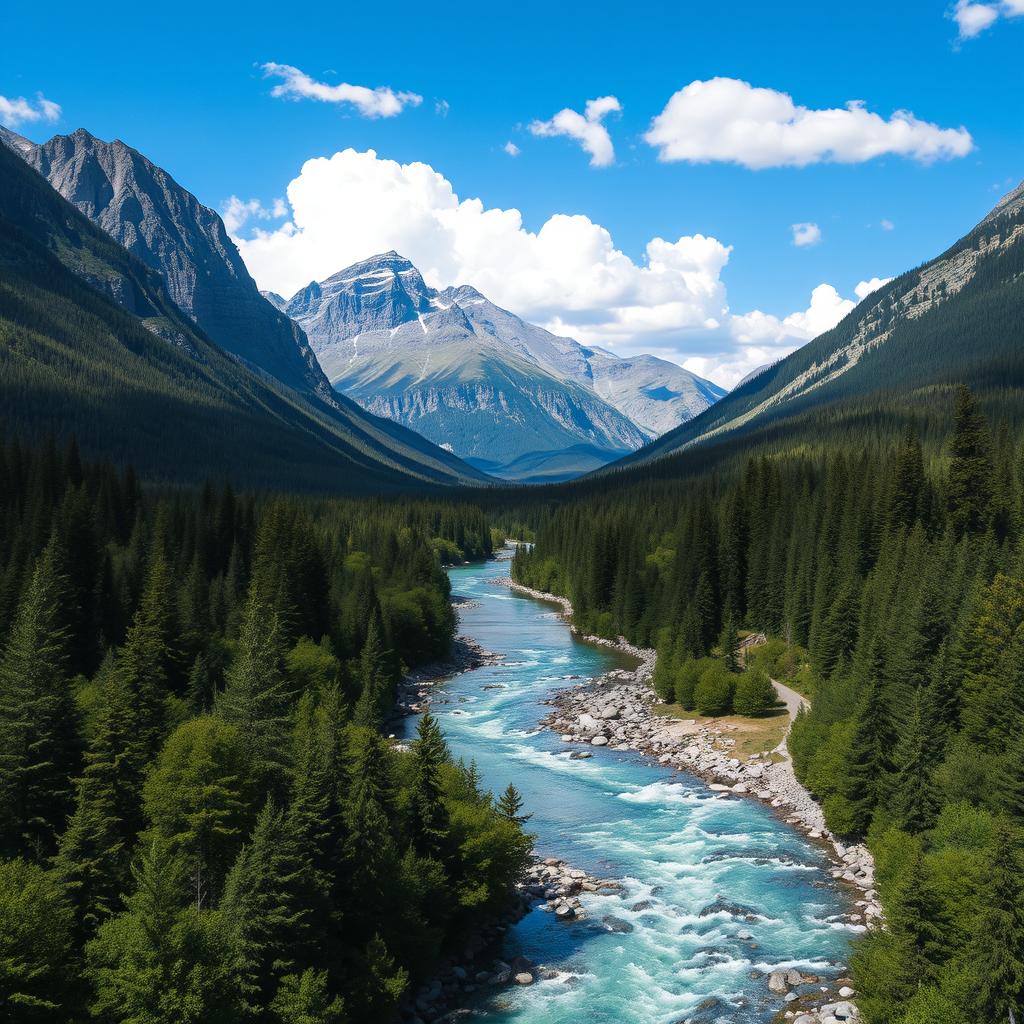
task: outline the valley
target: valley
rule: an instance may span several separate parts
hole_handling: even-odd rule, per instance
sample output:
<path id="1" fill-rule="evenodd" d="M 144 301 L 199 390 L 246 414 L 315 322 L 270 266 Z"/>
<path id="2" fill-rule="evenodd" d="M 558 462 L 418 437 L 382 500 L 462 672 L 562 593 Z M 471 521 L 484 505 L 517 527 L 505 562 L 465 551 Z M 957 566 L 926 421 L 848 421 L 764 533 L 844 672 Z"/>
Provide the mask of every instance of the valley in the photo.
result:
<path id="1" fill-rule="evenodd" d="M 0 81 L 0 1021 L 27 1024 L 1009 1024 L 1024 1021 L 1024 184 L 1020 184 L 1021 0 L 970 0 L 892 10 L 872 0 L 843 16 L 745 3 L 730 11 L 653 4 L 615 13 L 574 4 L 515 9 L 313 4 L 301 12 L 237 12 L 188 1 L 89 18 L 56 5 L 12 8 Z"/>

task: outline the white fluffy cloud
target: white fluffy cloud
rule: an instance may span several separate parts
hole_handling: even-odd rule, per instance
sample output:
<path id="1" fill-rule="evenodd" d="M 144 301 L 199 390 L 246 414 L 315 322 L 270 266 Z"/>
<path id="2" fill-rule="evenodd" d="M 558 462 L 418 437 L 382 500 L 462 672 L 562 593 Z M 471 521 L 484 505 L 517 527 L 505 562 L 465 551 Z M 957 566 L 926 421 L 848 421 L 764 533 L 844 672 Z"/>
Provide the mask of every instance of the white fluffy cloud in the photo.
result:
<path id="1" fill-rule="evenodd" d="M 507 141 L 503 148 L 504 152 L 510 156 L 513 157 L 520 155 L 521 150 L 513 141 Z"/>
<path id="2" fill-rule="evenodd" d="M 882 278 L 874 277 L 869 280 L 859 282 L 855 289 L 855 293 L 858 299 L 862 300 L 872 293 L 891 281 L 893 278 Z"/>
<path id="3" fill-rule="evenodd" d="M 259 200 L 253 199 L 245 201 L 232 194 L 221 206 L 221 214 L 226 228 L 229 234 L 235 235 L 252 219 L 264 220 L 279 219 L 288 215 L 288 208 L 283 198 L 276 198 L 268 209 Z"/>
<path id="4" fill-rule="evenodd" d="M 407 106 L 417 106 L 423 101 L 421 96 L 411 92 L 397 92 L 389 87 L 372 88 L 344 83 L 333 85 L 316 81 L 296 67 L 290 65 L 270 62 L 261 66 L 265 77 L 282 79 L 271 91 L 271 96 L 295 100 L 312 99 L 322 102 L 351 105 L 363 116 L 370 118 L 392 117 L 399 113 Z"/>
<path id="5" fill-rule="evenodd" d="M 34 104 L 24 97 L 9 98 L 0 94 L 0 122 L 12 129 L 26 123 L 43 121 L 54 122 L 60 117 L 62 110 L 59 104 L 45 98 L 42 93 L 38 93 Z"/>
<path id="6" fill-rule="evenodd" d="M 807 247 L 817 245 L 822 239 L 822 233 L 818 224 L 811 222 L 803 222 L 791 225 L 793 245 L 797 247 Z"/>
<path id="7" fill-rule="evenodd" d="M 602 121 L 608 114 L 621 111 L 621 105 L 615 96 L 606 96 L 590 100 L 586 103 L 584 115 L 566 107 L 548 121 L 535 120 L 528 126 L 532 134 L 543 137 L 563 136 L 575 139 L 590 156 L 590 166 L 603 167 L 612 164 L 614 160 L 614 147 L 609 134 Z"/>
<path id="8" fill-rule="evenodd" d="M 958 25 L 960 39 L 966 39 L 975 37 L 995 23 L 1001 17 L 1010 18 L 1024 15 L 1024 0 L 1004 0 L 994 3 L 979 3 L 972 0 L 958 0 L 951 15 Z"/>
<path id="9" fill-rule="evenodd" d="M 681 363 L 697 358 L 704 373 L 729 385 L 755 366 L 778 357 L 837 321 L 853 304 L 827 285 L 815 291 L 809 309 L 781 319 L 759 312 L 737 317 L 730 313 L 722 275 L 732 249 L 713 237 L 696 234 L 669 240 L 654 237 L 646 244 L 644 261 L 637 262 L 615 247 L 609 231 L 582 215 L 553 214 L 536 232 L 525 229 L 519 210 L 485 207 L 479 198 L 460 199 L 450 182 L 428 165 L 379 159 L 375 152 L 348 150 L 308 161 L 287 189 L 291 218 L 271 231 L 252 221 L 249 237 L 236 237 L 244 259 L 260 286 L 289 296 L 312 280 L 320 280 L 370 255 L 394 249 L 413 260 L 433 287 L 469 283 L 500 305 L 551 330 L 628 355 L 649 352 Z M 261 206 L 230 199 L 224 209 L 262 220 Z"/>
<path id="10" fill-rule="evenodd" d="M 867 110 L 861 101 L 849 101 L 844 108 L 814 110 L 796 104 L 789 95 L 769 88 L 756 88 L 744 81 L 721 77 L 705 81 L 696 80 L 673 95 L 662 112 L 655 117 L 644 139 L 658 150 L 661 161 L 731 162 L 753 169 L 787 166 L 804 166 L 820 162 L 857 163 L 890 153 L 925 162 L 963 156 L 973 149 L 973 140 L 965 128 L 944 128 L 919 119 L 909 111 L 897 111 L 888 119 Z"/>

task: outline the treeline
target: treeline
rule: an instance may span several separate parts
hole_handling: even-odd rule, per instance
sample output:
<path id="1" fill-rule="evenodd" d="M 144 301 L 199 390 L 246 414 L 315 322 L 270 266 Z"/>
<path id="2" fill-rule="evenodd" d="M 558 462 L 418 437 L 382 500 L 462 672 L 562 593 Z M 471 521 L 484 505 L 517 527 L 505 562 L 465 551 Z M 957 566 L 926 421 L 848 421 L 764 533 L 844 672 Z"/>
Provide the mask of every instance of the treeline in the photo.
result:
<path id="1" fill-rule="evenodd" d="M 913 427 L 896 444 L 865 429 L 859 443 L 824 453 L 751 457 L 742 471 L 683 483 L 660 481 L 557 510 L 538 531 L 537 546 L 516 559 L 516 576 L 532 586 L 570 595 L 583 628 L 656 644 L 671 663 L 686 665 L 710 652 L 725 622 L 745 624 L 807 649 L 813 669 L 811 710 L 796 721 L 789 745 L 799 777 L 823 802 L 829 826 L 840 835 L 867 838 L 876 855 L 887 926 L 859 943 L 854 962 L 860 1007 L 871 1024 L 1001 1024 L 1024 1010 L 1024 904 L 1020 852 L 1024 812 L 1024 562 L 1020 543 L 1024 526 L 1024 449 L 1014 431 L 986 421 L 969 390 L 956 393 L 953 429 L 943 445 L 924 448 Z"/>
<path id="2" fill-rule="evenodd" d="M 413 981 L 429 973 L 443 952 L 504 906 L 530 849 L 512 804 L 498 804 L 480 786 L 474 768 L 453 763 L 435 721 L 425 715 L 408 753 L 381 738 L 401 672 L 447 652 L 455 623 L 441 560 L 487 554 L 492 539 L 480 510 L 440 503 L 313 502 L 239 495 L 227 487 L 158 495 L 144 491 L 131 471 L 82 462 L 75 446 L 33 448 L 0 441 L 0 1018 L 21 1021 L 187 1022 L 246 1021 L 291 1024 L 385 1021 Z"/>

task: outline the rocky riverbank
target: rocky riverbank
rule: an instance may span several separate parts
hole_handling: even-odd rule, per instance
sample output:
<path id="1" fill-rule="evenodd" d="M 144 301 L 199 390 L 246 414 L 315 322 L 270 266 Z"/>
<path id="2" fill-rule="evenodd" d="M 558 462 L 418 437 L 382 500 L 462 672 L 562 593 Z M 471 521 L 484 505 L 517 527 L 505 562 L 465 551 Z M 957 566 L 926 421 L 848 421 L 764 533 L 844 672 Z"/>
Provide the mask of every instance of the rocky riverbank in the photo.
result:
<path id="1" fill-rule="evenodd" d="M 507 914 L 469 940 L 459 956 L 450 957 L 441 964 L 437 976 L 406 996 L 398 1010 L 402 1024 L 452 1024 L 474 1014 L 465 1004 L 478 997 L 484 1003 L 488 994 L 512 986 L 529 986 L 540 980 L 556 981 L 564 977 L 560 972 L 520 956 L 507 962 L 499 957 L 502 940 L 509 927 L 536 906 L 567 922 L 585 917 L 580 898 L 583 893 L 619 889 L 619 882 L 594 878 L 556 858 L 534 859 L 520 882 Z M 617 919 L 605 918 L 605 926 L 614 930 Z"/>
<path id="2" fill-rule="evenodd" d="M 553 708 L 540 725 L 558 733 L 565 743 L 580 746 L 571 756 L 590 758 L 592 746 L 639 752 L 669 768 L 695 774 L 708 781 L 710 791 L 726 796 L 753 797 L 767 803 L 826 851 L 833 863 L 832 877 L 854 889 L 854 908 L 849 915 L 850 928 L 861 929 L 881 923 L 882 912 L 874 886 L 874 863 L 870 852 L 862 845 L 846 846 L 828 831 L 820 806 L 796 779 L 784 742 L 776 751 L 763 751 L 745 758 L 735 756 L 735 740 L 724 727 L 711 723 L 699 726 L 695 720 L 680 722 L 654 714 L 653 707 L 658 700 L 650 684 L 656 657 L 654 650 L 638 648 L 622 638 L 617 642 L 583 635 L 584 640 L 615 648 L 639 660 L 633 670 L 616 670 L 598 679 L 562 690 L 545 702 Z M 786 1005 L 780 1017 L 795 1024 L 830 1024 L 856 1018 L 858 1011 L 851 999 L 854 993 L 847 979 L 837 981 L 838 991 L 796 971 L 770 973 L 768 980 L 769 990 L 783 996 Z M 500 578 L 494 584 L 558 605 L 567 618 L 571 618 L 572 606 L 568 599 L 522 587 L 509 578 Z"/>
<path id="3" fill-rule="evenodd" d="M 405 675 L 397 687 L 395 705 L 395 715 L 399 717 L 422 713 L 434 697 L 434 690 L 440 684 L 456 676 L 488 664 L 497 664 L 504 660 L 502 655 L 487 651 L 469 637 L 457 636 L 453 641 L 449 655 Z"/>

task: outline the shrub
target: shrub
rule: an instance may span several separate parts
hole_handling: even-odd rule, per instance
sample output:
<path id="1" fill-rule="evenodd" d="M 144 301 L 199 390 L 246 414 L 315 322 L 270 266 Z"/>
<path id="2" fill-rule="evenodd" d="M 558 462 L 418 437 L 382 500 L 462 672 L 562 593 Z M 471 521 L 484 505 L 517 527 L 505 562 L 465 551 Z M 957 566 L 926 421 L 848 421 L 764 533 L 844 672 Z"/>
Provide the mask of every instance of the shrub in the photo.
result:
<path id="1" fill-rule="evenodd" d="M 718 664 L 715 659 L 709 658 L 696 659 L 690 658 L 685 660 L 675 673 L 674 682 L 674 693 L 675 701 L 686 710 L 692 710 L 696 707 L 695 698 L 696 688 L 703 674 Z"/>
<path id="2" fill-rule="evenodd" d="M 748 716 L 762 715 L 777 703 L 777 694 L 766 672 L 761 669 L 751 669 L 738 676 L 733 701 L 733 709 L 736 714 Z"/>
<path id="3" fill-rule="evenodd" d="M 732 704 L 735 677 L 721 662 L 716 662 L 703 672 L 695 688 L 694 701 L 697 711 L 704 716 L 714 716 L 728 714 Z"/>

